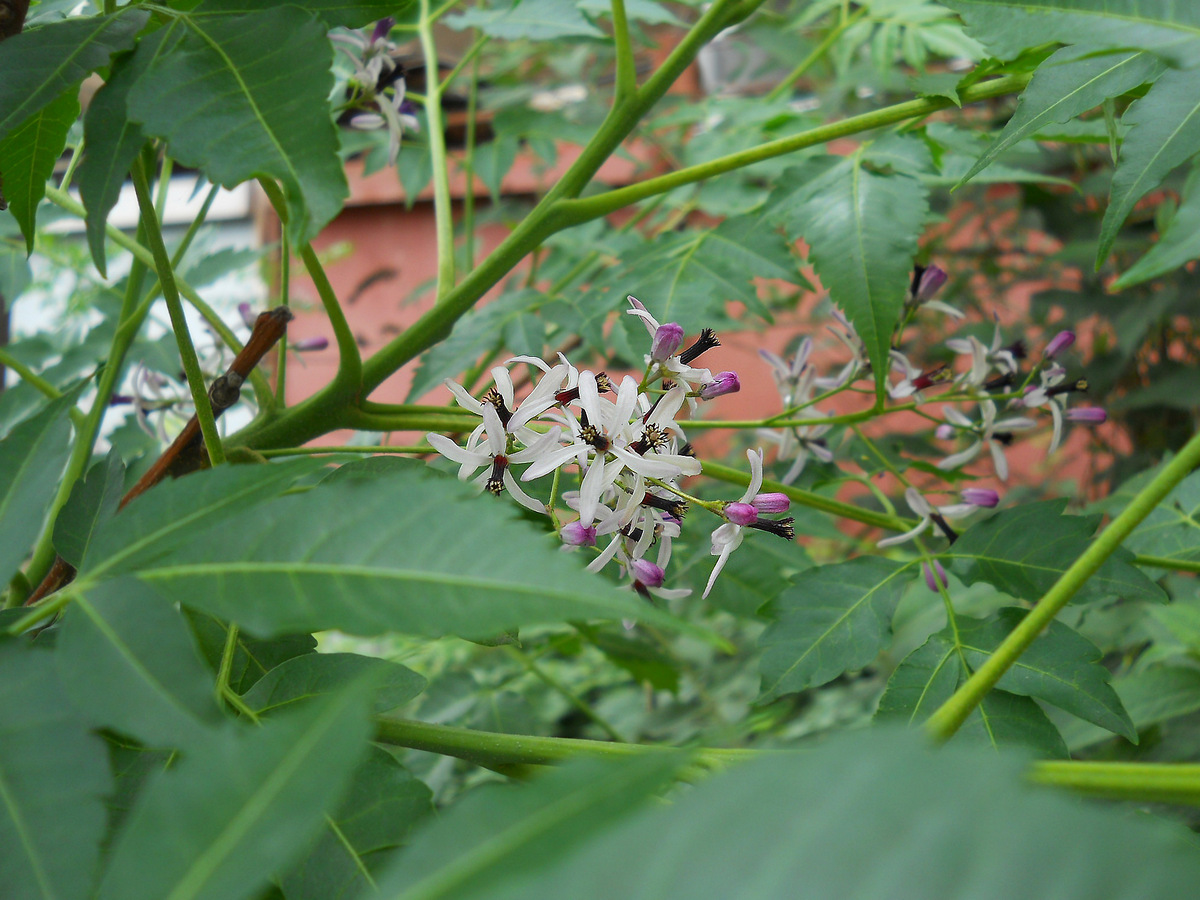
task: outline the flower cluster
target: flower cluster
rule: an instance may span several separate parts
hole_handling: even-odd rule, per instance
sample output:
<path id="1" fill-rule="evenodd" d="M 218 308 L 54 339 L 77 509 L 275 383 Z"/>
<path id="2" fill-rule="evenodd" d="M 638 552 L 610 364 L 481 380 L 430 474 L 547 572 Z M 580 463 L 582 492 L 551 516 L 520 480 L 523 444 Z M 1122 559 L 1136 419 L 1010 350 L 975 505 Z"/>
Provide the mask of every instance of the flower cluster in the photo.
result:
<path id="1" fill-rule="evenodd" d="M 354 69 L 347 82 L 347 106 L 350 111 L 345 121 L 350 127 L 361 130 L 374 130 L 386 128 L 389 137 L 388 148 L 389 165 L 395 163 L 404 130 L 420 130 L 415 107 L 406 97 L 406 82 L 404 69 L 395 58 L 397 46 L 387 38 L 395 22 L 390 17 L 378 21 L 369 37 L 358 31 L 335 32 L 330 35 L 337 49 L 349 59 Z"/>
<path id="2" fill-rule="evenodd" d="M 642 379 L 576 368 L 561 353 L 554 365 L 536 357 L 518 356 L 491 370 L 494 386 L 478 399 L 454 381 L 445 381 L 459 404 L 482 419 L 461 446 L 442 434 L 426 435 L 433 449 L 459 465 L 459 478 L 470 479 L 492 494 L 507 493 L 528 510 L 551 516 L 566 548 L 593 548 L 597 554 L 587 567 L 596 572 L 615 560 L 638 593 L 672 598 L 689 592 L 662 588 L 673 547 L 690 506 L 697 505 L 722 518 L 712 535 L 712 555 L 719 557 L 704 595 L 749 527 L 792 539 L 791 519 L 766 518 L 786 511 L 789 500 L 782 494 L 762 493 L 762 451 L 750 451 L 751 480 L 749 489 L 736 502 L 704 501 L 685 493 L 680 481 L 702 471 L 678 418 L 685 404 L 694 409 L 698 403 L 740 390 L 738 375 L 731 371 L 715 373 L 695 365 L 700 356 L 720 343 L 707 328 L 687 347 L 679 324 L 658 322 L 638 299 L 630 297 L 631 313 L 643 321 L 651 338 Z M 532 389 L 519 402 L 509 366 L 528 364 L 541 373 Z M 546 502 L 530 494 L 524 485 L 553 473 L 555 486 Z M 565 473 L 576 485 L 560 494 L 563 503 L 574 515 L 564 516 L 553 495 Z"/>

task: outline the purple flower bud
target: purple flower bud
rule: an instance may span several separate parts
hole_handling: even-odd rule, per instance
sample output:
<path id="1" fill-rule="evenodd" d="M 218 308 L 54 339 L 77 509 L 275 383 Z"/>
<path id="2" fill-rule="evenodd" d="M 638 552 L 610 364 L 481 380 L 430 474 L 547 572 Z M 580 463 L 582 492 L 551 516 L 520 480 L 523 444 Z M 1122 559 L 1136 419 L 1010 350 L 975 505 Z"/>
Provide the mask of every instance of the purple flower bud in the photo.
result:
<path id="1" fill-rule="evenodd" d="M 914 295 L 917 302 L 922 303 L 932 299 L 938 292 L 948 279 L 947 273 L 943 270 L 936 266 L 930 266 L 922 270 L 915 286 Z"/>
<path id="2" fill-rule="evenodd" d="M 635 580 L 646 587 L 653 588 L 661 587 L 665 579 L 665 573 L 662 568 L 643 559 L 635 559 L 630 562 L 629 568 Z"/>
<path id="3" fill-rule="evenodd" d="M 941 440 L 949 440 L 954 438 L 956 434 L 956 430 L 952 425 L 946 424 L 940 424 L 937 428 L 935 432 L 936 437 Z"/>
<path id="4" fill-rule="evenodd" d="M 965 502 L 978 507 L 987 508 L 992 508 L 998 505 L 1000 498 L 998 492 L 989 489 L 979 488 L 965 488 L 962 492 L 962 497 Z"/>
<path id="5" fill-rule="evenodd" d="M 676 323 L 666 323 L 658 327 L 654 336 L 650 352 L 651 359 L 656 362 L 663 362 L 677 353 L 683 342 L 684 334 L 683 327 Z"/>
<path id="6" fill-rule="evenodd" d="M 253 329 L 257 316 L 252 310 L 251 304 L 247 302 L 238 303 L 237 309 L 241 319 L 247 327 Z"/>
<path id="7" fill-rule="evenodd" d="M 1044 357 L 1048 359 L 1058 355 L 1072 346 L 1076 339 L 1075 333 L 1069 330 L 1063 330 L 1058 333 L 1047 345 L 1044 352 Z"/>
<path id="8" fill-rule="evenodd" d="M 596 528 L 592 526 L 585 526 L 577 521 L 569 523 L 562 528 L 560 534 L 564 543 L 569 546 L 586 546 L 590 547 L 596 545 Z"/>
<path id="9" fill-rule="evenodd" d="M 736 373 L 731 371 L 724 371 L 716 375 L 712 381 L 702 386 L 698 392 L 698 396 L 703 400 L 711 400 L 719 396 L 740 391 L 740 382 Z"/>
<path id="10" fill-rule="evenodd" d="M 1107 421 L 1107 413 L 1103 408 L 1095 407 L 1081 407 L 1068 410 L 1065 417 L 1070 421 L 1087 424 L 1100 424 Z"/>
<path id="11" fill-rule="evenodd" d="M 327 348 L 329 344 L 328 339 L 324 337 L 315 337 L 297 340 L 292 345 L 292 349 L 298 352 L 306 352 L 323 350 Z"/>
<path id="12" fill-rule="evenodd" d="M 757 521 L 758 517 L 758 509 L 750 503 L 736 502 L 729 502 L 724 505 L 723 512 L 726 519 L 735 525 L 742 526 L 747 526 Z"/>
<path id="13" fill-rule="evenodd" d="M 374 28 L 371 40 L 372 45 L 386 38 L 394 25 L 394 19 L 391 17 L 385 17 L 377 22 Z"/>
<path id="14" fill-rule="evenodd" d="M 922 567 L 926 583 L 930 590 L 934 592 L 939 592 L 939 582 L 941 587 L 948 587 L 948 582 L 946 572 L 940 561 L 934 559 L 934 569 L 931 569 L 928 563 L 923 562 Z"/>
<path id="15" fill-rule="evenodd" d="M 759 493 L 751 501 L 752 505 L 761 513 L 775 514 L 787 511 L 790 506 L 790 501 L 786 494 L 780 493 Z"/>

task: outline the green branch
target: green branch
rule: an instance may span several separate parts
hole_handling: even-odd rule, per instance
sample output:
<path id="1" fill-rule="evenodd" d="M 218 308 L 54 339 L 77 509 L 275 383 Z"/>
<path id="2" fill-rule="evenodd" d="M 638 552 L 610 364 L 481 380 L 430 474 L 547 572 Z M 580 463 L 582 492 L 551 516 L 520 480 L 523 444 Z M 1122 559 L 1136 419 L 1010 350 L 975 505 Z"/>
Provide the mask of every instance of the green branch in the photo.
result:
<path id="1" fill-rule="evenodd" d="M 1159 568 L 1176 571 L 1195 573 L 1200 573 L 1200 560 L 1187 560 L 1145 555 L 1137 555 L 1132 562 L 1137 565 L 1150 568 Z"/>
<path id="2" fill-rule="evenodd" d="M 437 254 L 437 300 L 442 300 L 453 289 L 456 277 L 453 236 L 453 210 L 449 188 L 449 176 L 441 105 L 442 89 L 437 51 L 434 39 L 429 0 L 420 0 L 418 33 L 424 59 L 427 85 L 425 107 L 428 125 L 428 143 L 431 157 Z"/>
<path id="3" fill-rule="evenodd" d="M 210 462 L 214 466 L 222 464 L 225 458 L 203 374 L 191 338 L 179 293 L 175 280 L 173 267 L 164 242 L 142 163 L 138 161 L 134 164 L 131 174 L 145 226 L 145 234 L 154 258 L 154 265 L 168 310 L 181 359 L 192 396 L 196 414 Z"/>
<path id="4" fill-rule="evenodd" d="M 950 738 L 1003 675 L 1042 632 L 1084 584 L 1103 564 L 1129 535 L 1187 475 L 1200 464 L 1200 433 L 1194 435 L 1168 465 L 1138 493 L 1120 515 L 1116 517 L 1062 575 L 1039 602 L 997 648 L 986 661 L 928 720 L 927 727 L 934 737 L 941 740 Z"/>
<path id="5" fill-rule="evenodd" d="M 1118 800 L 1171 803 L 1200 806 L 1200 764 L 1157 764 L 1110 762 L 1044 761 L 1035 764 L 1029 774 L 1030 780 L 1036 783 L 1065 788 L 1091 796 Z"/>
<path id="6" fill-rule="evenodd" d="M 790 72 L 764 97 L 768 101 L 776 101 L 789 92 L 796 81 L 800 78 L 817 62 L 823 57 L 842 34 L 866 15 L 868 11 L 868 7 L 862 7 L 848 17 L 843 18 L 839 24 L 830 30 L 824 39 Z"/>
<path id="7" fill-rule="evenodd" d="M 626 98 L 636 94 L 638 88 L 635 62 L 624 0 L 611 0 L 611 11 L 612 15 L 616 61 L 616 76 L 614 104 L 621 104 Z"/>

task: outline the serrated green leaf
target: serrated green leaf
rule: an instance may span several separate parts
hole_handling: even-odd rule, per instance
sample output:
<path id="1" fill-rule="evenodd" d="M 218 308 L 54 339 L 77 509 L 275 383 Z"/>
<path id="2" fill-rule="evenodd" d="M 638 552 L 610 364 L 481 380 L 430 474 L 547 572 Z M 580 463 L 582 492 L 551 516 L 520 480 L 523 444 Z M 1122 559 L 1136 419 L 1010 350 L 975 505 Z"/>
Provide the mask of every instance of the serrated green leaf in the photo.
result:
<path id="1" fill-rule="evenodd" d="M 211 182 L 229 187 L 260 176 L 280 181 L 290 209 L 288 233 L 297 246 L 308 241 L 339 212 L 349 189 L 338 155 L 338 138 L 329 114 L 328 97 L 333 87 L 331 46 L 323 26 L 308 13 L 294 7 L 280 6 L 241 16 L 198 17 L 173 26 L 180 44 L 154 59 L 128 93 L 129 117 L 141 123 L 145 133 L 167 139 L 171 154 L 182 164 L 202 170 Z M 220 126 L 215 126 L 210 109 L 221 109 Z"/>
<path id="2" fill-rule="evenodd" d="M 517 519 L 513 505 L 482 496 L 452 479 L 431 479 L 417 472 L 401 471 L 387 479 L 325 482 L 306 492 L 252 505 L 208 484 L 211 474 L 199 473 L 148 493 L 147 507 L 155 503 L 148 525 L 131 526 L 118 535 L 118 523 L 136 507 L 131 503 L 104 536 L 112 542 L 94 554 L 105 563 L 81 573 L 80 583 L 136 566 L 137 574 L 168 598 L 239 624 L 258 637 L 334 628 L 369 635 L 394 630 L 431 635 L 452 633 L 487 638 L 516 625 L 594 617 L 635 618 L 677 628 L 677 621 L 587 572 L 548 545 L 537 530 Z M 205 530 L 181 530 L 155 518 L 176 522 L 203 514 L 217 523 Z M 178 487 L 169 497 L 161 495 L 165 487 Z M 255 484 L 241 482 L 243 494 Z"/>
<path id="3" fill-rule="evenodd" d="M 98 892 L 99 900 L 190 900 L 194 898 L 237 900 L 256 895 L 273 873 L 295 862 L 325 821 L 325 813 L 334 806 L 367 749 L 371 726 L 368 714 L 373 685 L 360 682 L 309 709 L 277 718 L 252 730 L 226 728 L 148 784 L 116 840 Z"/>
<path id="4" fill-rule="evenodd" d="M 1134 530 L 1122 545 L 1135 553 L 1187 561 L 1200 560 L 1200 473 L 1193 473 L 1176 486 L 1164 499 Z"/>
<path id="5" fill-rule="evenodd" d="M 367 673 L 375 675 L 376 692 L 373 709 L 375 713 L 388 712 L 419 695 L 426 685 L 426 679 L 404 666 L 387 660 L 350 653 L 315 653 L 294 657 L 266 673 L 243 697 L 248 706 L 260 714 L 273 713 L 327 694 L 335 693 Z"/>
<path id="6" fill-rule="evenodd" d="M 385 863 L 418 824 L 432 812 L 430 790 L 384 750 L 374 747 L 355 772 L 338 810 L 330 816 L 317 841 L 303 855 L 302 861 L 279 880 L 286 900 L 337 900 L 369 893 L 372 885 L 366 877 Z"/>
<path id="7" fill-rule="evenodd" d="M 0 81 L 0 138 L 4 137 L 93 71 L 107 64 L 112 54 L 132 47 L 137 33 L 148 20 L 149 12 L 126 7 L 111 15 L 76 18 L 48 24 L 25 31 L 0 43 L 0 69 L 5 75 Z"/>
<path id="8" fill-rule="evenodd" d="M 1013 59 L 1027 48 L 1051 42 L 1087 44 L 1096 48 L 1149 50 L 1181 66 L 1188 67 L 1200 63 L 1200 6 L 1170 0 L 942 0 L 943 4 L 960 13 L 966 23 L 968 33 L 1001 59 Z"/>
<path id="9" fill-rule="evenodd" d="M 1063 515 L 1067 501 L 1062 499 L 1023 505 L 1003 511 L 969 528 L 940 558 L 954 560 L 954 570 L 965 583 L 987 582 L 1010 596 L 1031 601 L 1039 600 L 1090 544 L 1100 517 Z M 1075 594 L 1075 602 L 1085 602 L 1114 597 L 1164 602 L 1166 593 L 1131 563 L 1133 555 L 1128 549 L 1119 548 Z"/>
<path id="10" fill-rule="evenodd" d="M 213 678 L 201 660 L 196 644 L 177 608 L 156 596 L 152 590 L 129 577 L 108 583 L 83 594 L 77 594 L 64 619 L 55 654 L 64 687 L 91 724 L 112 729 L 154 747 L 192 747 L 205 737 L 206 730 L 221 722 L 213 691 Z"/>
<path id="11" fill-rule="evenodd" d="M 1117 279 L 1111 287 L 1115 290 L 1121 290 L 1158 277 L 1174 270 L 1192 260 L 1200 257 L 1200 169 L 1193 168 L 1183 188 L 1179 205 L 1167 226 L 1151 249 Z"/>
<path id="12" fill-rule="evenodd" d="M 6 897 L 45 900 L 89 896 L 106 821 L 103 799 L 113 787 L 103 740 L 92 734 L 63 691 L 56 672 L 53 654 L 13 639 L 0 639 L 0 839 L 5 849 L 0 855 L 0 880 Z"/>
<path id="13" fill-rule="evenodd" d="M 0 173 L 3 177 L 4 196 L 11 212 L 20 225 L 28 254 L 33 251 L 37 208 L 44 196 L 46 182 L 63 150 L 69 129 L 79 115 L 78 85 L 71 85 L 62 95 L 48 103 L 0 140 Z"/>
<path id="14" fill-rule="evenodd" d="M 80 572 L 80 583 L 114 577 L 137 569 L 150 560 L 190 540 L 194 532 L 212 524 L 236 518 L 244 507 L 287 490 L 296 480 L 318 468 L 320 464 L 312 461 L 292 461 L 261 466 L 226 466 L 195 473 L 183 478 L 158 485 L 126 506 L 96 538 Z"/>
<path id="15" fill-rule="evenodd" d="M 125 467 L 117 451 L 111 450 L 105 460 L 92 466 L 84 478 L 76 482 L 67 501 L 59 512 L 55 520 L 53 539 L 56 552 L 77 569 L 81 567 L 96 531 L 112 518 L 124 493 Z"/>
<path id="16" fill-rule="evenodd" d="M 1006 124 L 1002 133 L 959 182 L 963 184 L 989 165 L 1008 148 L 1054 124 L 1065 122 L 1098 105 L 1108 98 L 1117 96 L 1158 77 L 1165 67 L 1161 59 L 1145 52 L 1130 52 L 1096 55 L 1088 47 L 1069 47 L 1057 51 L 1038 68 L 1022 95 L 1016 112 Z"/>
<path id="17" fill-rule="evenodd" d="M 1160 77 L 1145 96 L 1129 107 L 1121 121 L 1131 127 L 1123 144 L 1112 184 L 1111 197 L 1101 227 L 1096 265 L 1098 269 L 1107 258 L 1117 233 L 1136 204 L 1146 193 L 1157 186 L 1168 173 L 1194 155 L 1200 145 L 1200 71 L 1169 70 Z"/>
<path id="18" fill-rule="evenodd" d="M 1080 802 L 1077 798 L 1029 785 L 1025 757 L 972 746 L 929 747 L 920 735 L 874 729 L 836 736 L 803 753 L 764 756 L 721 772 L 668 803 L 634 811 L 577 849 L 567 848 L 526 860 L 511 858 L 497 862 L 489 888 L 455 893 L 456 900 L 524 900 L 531 897 L 569 897 L 573 900 L 596 900 L 686 897 L 690 900 L 830 898 L 997 900 L 1020 897 L 1086 900 L 1189 896 L 1200 873 L 1200 856 L 1191 837 L 1173 823 Z M 423 895 L 385 892 L 386 900 Z"/>
<path id="19" fill-rule="evenodd" d="M 911 576 L 908 565 L 873 557 L 863 557 L 844 563 L 824 566 L 802 572 L 772 606 L 777 620 L 760 636 L 759 647 L 764 651 L 758 667 L 763 677 L 761 701 L 824 684 L 847 671 L 867 665 L 883 650 L 891 631 L 891 617 Z"/>
<path id="20" fill-rule="evenodd" d="M 976 741 L 997 750 L 1008 747 L 1023 747 L 1043 758 L 1059 759 L 1068 757 L 1067 747 L 1060 733 L 1041 708 L 1033 699 L 993 688 L 986 696 L 958 732 L 964 741 Z"/>
<path id="21" fill-rule="evenodd" d="M 603 38 L 605 34 L 582 15 L 573 3 L 560 0 L 515 0 L 506 8 L 502 3 L 493 9 L 470 9 L 464 12 L 445 16 L 443 21 L 448 27 L 458 30 L 476 28 L 493 38 L 505 40 L 552 40 L 583 37 Z"/>
<path id="22" fill-rule="evenodd" d="M 1188 667 L 1163 665 L 1117 677 L 1113 680 L 1112 685 L 1138 731 L 1200 710 L 1200 670 Z M 1081 720 L 1075 720 L 1064 726 L 1063 735 L 1072 753 L 1113 737 L 1112 732 Z"/>
<path id="23" fill-rule="evenodd" d="M 477 790 L 417 835 L 379 880 L 379 897 L 389 900 L 426 900 L 489 896 L 497 881 L 516 867 L 529 866 L 580 845 L 603 828 L 646 802 L 652 793 L 666 785 L 686 757 L 682 754 L 646 754 L 618 765 L 594 760 L 573 762 L 522 789 L 498 788 Z M 608 897 L 630 895 L 616 892 Z"/>
<path id="24" fill-rule="evenodd" d="M 943 97 L 949 99 L 957 106 L 961 108 L 962 103 L 958 93 L 958 86 L 963 76 L 956 73 L 924 73 L 908 77 L 908 84 L 911 90 L 918 95 L 935 99 Z"/>
<path id="25" fill-rule="evenodd" d="M 42 527 L 48 507 L 58 488 L 61 474 L 70 450 L 68 409 L 74 398 L 64 397 L 49 404 L 40 412 L 17 425 L 0 443 L 0 584 L 6 584 L 23 560 Z"/>
<path id="26" fill-rule="evenodd" d="M 803 238 L 810 244 L 810 259 L 820 280 L 862 338 L 875 373 L 877 396 L 882 397 L 889 369 L 888 357 L 893 332 L 904 303 L 920 231 L 928 214 L 928 192 L 920 181 L 902 174 L 882 175 L 868 169 L 864 147 L 845 159 L 824 158 L 811 160 L 786 172 L 768 202 L 768 214 L 783 222 L 792 238 Z"/>

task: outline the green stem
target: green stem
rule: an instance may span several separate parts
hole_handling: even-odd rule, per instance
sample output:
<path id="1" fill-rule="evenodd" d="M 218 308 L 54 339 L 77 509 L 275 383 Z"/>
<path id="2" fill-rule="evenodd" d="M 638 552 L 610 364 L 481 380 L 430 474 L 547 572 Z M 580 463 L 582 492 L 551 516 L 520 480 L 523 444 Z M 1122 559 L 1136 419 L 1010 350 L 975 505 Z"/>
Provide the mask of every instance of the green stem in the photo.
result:
<path id="1" fill-rule="evenodd" d="M 238 642 L 239 629 L 236 623 L 229 623 L 225 642 L 217 674 L 215 685 L 215 691 L 219 703 L 223 698 L 225 693 L 229 688 L 231 670 Z"/>
<path id="2" fill-rule="evenodd" d="M 433 453 L 435 449 L 428 445 L 416 445 L 406 446 L 396 445 L 374 446 L 338 446 L 294 447 L 270 449 L 259 451 L 263 457 L 268 458 L 294 456 L 336 454 L 394 454 L 417 455 Z"/>
<path id="3" fill-rule="evenodd" d="M 291 255 L 290 242 L 285 225 L 281 222 L 281 237 L 279 278 L 280 292 L 279 303 L 284 306 L 290 306 L 290 287 Z M 283 409 L 286 405 L 287 354 L 288 344 L 286 330 L 280 338 L 276 351 L 275 392 L 276 409 Z"/>
<path id="4" fill-rule="evenodd" d="M 154 209 L 144 168 L 139 160 L 132 168 L 132 179 L 145 224 L 146 239 L 150 247 L 170 317 L 181 359 L 191 392 L 197 417 L 211 464 L 216 467 L 224 462 L 224 454 L 200 365 L 192 342 L 170 258 L 165 245 Z"/>
<path id="5" fill-rule="evenodd" d="M 798 504 L 876 527 L 892 530 L 905 531 L 913 527 L 913 523 L 900 517 L 870 510 L 820 495 L 803 489 L 764 479 L 763 490 L 783 493 Z M 703 464 L 703 474 L 721 481 L 741 486 L 749 485 L 749 475 L 737 469 L 705 460 Z"/>
<path id="6" fill-rule="evenodd" d="M 436 243 L 437 247 L 437 300 L 443 300 L 454 287 L 456 273 L 453 239 L 453 211 L 449 188 L 449 176 L 441 104 L 442 90 L 437 52 L 433 34 L 433 23 L 430 17 L 430 0 L 420 0 L 418 32 L 425 63 L 427 89 L 425 107 L 428 124 L 428 139 L 433 175 Z"/>
<path id="7" fill-rule="evenodd" d="M 796 81 L 800 78 L 817 62 L 822 58 L 847 29 L 864 17 L 868 11 L 867 7 L 862 7 L 853 14 L 845 18 L 827 34 L 825 38 L 773 89 L 764 97 L 768 101 L 776 101 L 789 92 Z"/>
<path id="8" fill-rule="evenodd" d="M 638 90 L 636 68 L 624 0 L 611 0 L 611 8 L 613 24 L 613 32 L 616 60 L 616 77 L 614 103 L 619 105 L 628 97 L 635 95 Z"/>
<path id="9" fill-rule="evenodd" d="M 1185 560 L 1145 555 L 1138 555 L 1133 560 L 1134 564 L 1145 567 L 1160 568 L 1183 572 L 1200 573 L 1200 560 Z"/>
<path id="10" fill-rule="evenodd" d="M 52 384 L 2 348 L 0 348 L 0 366 L 6 367 L 16 373 L 20 379 L 27 382 L 33 387 L 50 399 L 57 399 L 62 396 L 62 392 Z M 75 416 L 83 417 L 81 412 L 73 407 L 72 421 L 77 425 L 82 421 Z"/>
<path id="11" fill-rule="evenodd" d="M 561 211 L 571 224 L 578 224 L 603 216 L 654 195 L 808 147 L 915 118 L 920 118 L 954 105 L 948 98 L 922 98 L 901 103 L 818 127 L 703 163 L 587 198 L 560 202 Z M 1032 74 L 1019 74 L 997 78 L 964 89 L 959 96 L 963 103 L 979 101 L 1020 91 L 1027 83 Z"/>
<path id="12" fill-rule="evenodd" d="M 313 282 L 334 332 L 339 354 L 339 364 L 337 374 L 328 388 L 343 399 L 355 399 L 360 395 L 363 365 L 357 342 L 334 290 L 311 244 L 306 242 L 299 249 L 299 255 L 310 278 Z M 288 223 L 288 212 L 285 197 L 277 185 L 269 179 L 260 178 L 259 183 L 266 194 L 284 229 Z"/>
<path id="13" fill-rule="evenodd" d="M 477 56 L 473 62 L 468 98 L 465 151 L 462 164 L 466 187 L 463 199 L 462 227 L 464 238 L 464 256 L 465 270 L 469 271 L 474 268 L 475 246 L 475 228 L 474 209 L 475 205 L 474 186 L 474 170 L 479 72 L 479 61 Z M 476 44 L 481 45 L 482 37 Z"/>
<path id="14" fill-rule="evenodd" d="M 1104 530 L 1060 577 L 1040 601 L 996 649 L 986 661 L 928 720 L 927 727 L 935 738 L 945 740 L 952 736 L 989 691 L 1029 646 L 1050 624 L 1059 612 L 1130 534 L 1187 475 L 1200 464 L 1200 432 L 1192 437 L 1180 451 Z"/>
<path id="15" fill-rule="evenodd" d="M 1028 777 L 1035 783 L 1070 789 L 1091 796 L 1139 802 L 1160 802 L 1200 806 L 1200 765 L 1194 764 L 1126 763 L 1120 762 L 1041 761 L 1032 767 Z"/>

